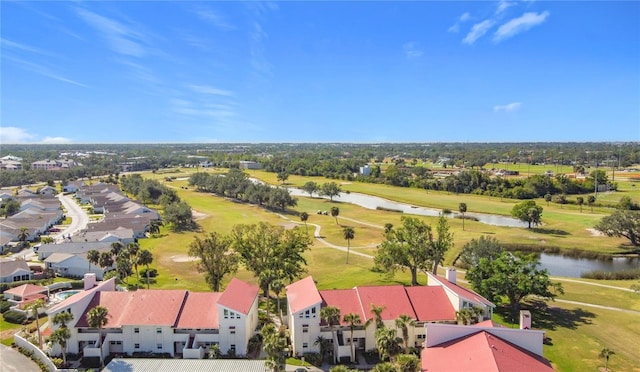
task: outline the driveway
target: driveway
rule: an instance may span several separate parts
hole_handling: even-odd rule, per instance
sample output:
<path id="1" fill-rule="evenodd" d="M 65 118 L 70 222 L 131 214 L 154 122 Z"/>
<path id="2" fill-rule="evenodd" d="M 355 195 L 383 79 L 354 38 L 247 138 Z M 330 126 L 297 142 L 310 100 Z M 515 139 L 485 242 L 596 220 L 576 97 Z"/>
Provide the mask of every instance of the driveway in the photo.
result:
<path id="1" fill-rule="evenodd" d="M 64 236 L 73 235 L 86 228 L 86 227 L 89 222 L 89 218 L 87 214 L 75 201 L 71 195 L 58 194 L 58 198 L 66 210 L 66 216 L 72 219 L 70 224 L 65 226 L 63 230 L 53 236 L 56 241 L 62 241 Z"/>
<path id="2" fill-rule="evenodd" d="M 15 350 L 0 343 L 0 372 L 41 372 L 41 370 L 36 363 L 22 354 Z"/>

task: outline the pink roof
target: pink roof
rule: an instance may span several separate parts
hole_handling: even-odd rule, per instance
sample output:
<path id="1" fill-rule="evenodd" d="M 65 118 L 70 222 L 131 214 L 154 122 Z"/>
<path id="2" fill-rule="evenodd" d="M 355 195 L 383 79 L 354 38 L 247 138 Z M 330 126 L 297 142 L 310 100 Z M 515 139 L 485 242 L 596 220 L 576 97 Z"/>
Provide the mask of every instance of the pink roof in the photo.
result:
<path id="1" fill-rule="evenodd" d="M 414 287 L 406 287 L 405 289 L 416 315 L 417 321 L 437 321 L 456 320 L 455 310 L 445 293 L 444 289 L 439 286 L 416 286 Z"/>
<path id="2" fill-rule="evenodd" d="M 235 278 L 233 278 L 219 299 L 218 304 L 237 311 L 243 314 L 248 314 L 258 294 L 258 287 Z"/>
<path id="3" fill-rule="evenodd" d="M 87 327 L 87 314 L 89 310 L 96 306 L 102 306 L 108 309 L 109 316 L 105 328 L 118 328 L 124 325 L 155 325 L 174 326 L 177 322 L 179 313 L 183 305 L 186 295 L 186 290 L 140 290 L 133 292 L 127 292 L 105 291 L 95 293 L 93 298 L 78 321 L 75 327 Z"/>
<path id="4" fill-rule="evenodd" d="M 325 303 L 322 305 L 336 307 L 340 309 L 341 318 L 340 320 L 343 325 L 348 324 L 342 321 L 345 314 L 354 313 L 359 315 L 363 324 L 367 319 L 355 289 L 342 289 L 340 290 L 326 290 L 320 291 L 320 295 Z"/>
<path id="5" fill-rule="evenodd" d="M 504 328 L 508 328 L 503 325 L 497 323 L 490 319 L 474 324 L 474 326 L 479 327 L 487 327 Z"/>
<path id="6" fill-rule="evenodd" d="M 292 313 L 305 309 L 322 302 L 322 299 L 311 276 L 305 278 L 291 284 L 286 287 L 286 293 L 289 309 L 290 307 Z"/>
<path id="7" fill-rule="evenodd" d="M 108 290 L 115 282 L 115 277 L 108 280 L 100 282 L 98 285 L 90 289 L 82 291 L 72 296 L 67 297 L 66 299 L 59 303 L 51 307 L 47 312 L 49 314 L 53 314 L 74 304 L 79 302 L 83 299 L 87 297 L 93 296 L 94 293 L 104 290 Z"/>
<path id="8" fill-rule="evenodd" d="M 481 303 L 488 306 L 495 307 L 495 305 L 477 293 L 469 289 L 459 286 L 448 281 L 447 279 L 433 275 L 432 277 L 436 278 L 441 284 L 455 293 L 459 296 L 467 299 L 477 303 Z"/>
<path id="9" fill-rule="evenodd" d="M 18 296 L 25 299 L 34 295 L 40 294 L 44 292 L 47 293 L 47 289 L 48 288 L 32 284 L 25 284 L 5 291 L 4 294 L 10 294 L 14 296 Z"/>
<path id="10" fill-rule="evenodd" d="M 416 319 L 415 313 L 403 286 L 399 285 L 391 286 L 370 286 L 356 287 L 361 303 L 365 313 L 365 319 L 363 321 L 373 318 L 373 314 L 371 311 L 371 304 L 384 307 L 382 314 L 382 320 L 393 320 L 404 314 Z"/>
<path id="11" fill-rule="evenodd" d="M 188 292 L 187 297 L 180 315 L 176 328 L 204 328 L 215 329 L 219 328 L 218 315 L 218 307 L 215 305 L 223 293 L 211 292 Z"/>
<path id="12" fill-rule="evenodd" d="M 473 334 L 446 342 L 439 345 L 423 349 L 421 354 L 422 366 L 422 372 L 447 372 L 470 371 L 496 372 L 501 371 L 525 371 L 548 372 L 554 371 L 548 360 L 504 340 L 486 331 L 479 331 Z"/>

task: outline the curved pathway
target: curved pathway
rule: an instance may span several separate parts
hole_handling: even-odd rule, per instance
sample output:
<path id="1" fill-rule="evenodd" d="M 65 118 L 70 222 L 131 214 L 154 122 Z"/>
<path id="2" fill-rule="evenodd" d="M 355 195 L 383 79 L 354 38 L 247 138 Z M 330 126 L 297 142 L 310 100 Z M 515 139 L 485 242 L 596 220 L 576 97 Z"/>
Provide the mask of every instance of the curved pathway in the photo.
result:
<path id="1" fill-rule="evenodd" d="M 563 277 L 551 277 L 553 280 L 569 282 L 581 284 L 596 286 L 611 289 L 620 290 L 630 292 L 635 292 L 632 289 L 609 285 L 603 284 L 584 281 L 572 279 L 570 279 Z"/>
<path id="2" fill-rule="evenodd" d="M 66 208 L 66 215 L 71 218 L 71 223 L 64 228 L 60 233 L 54 235 L 54 239 L 57 241 L 61 241 L 65 235 L 72 235 L 86 228 L 86 227 L 89 222 L 89 218 L 85 210 L 80 207 L 70 195 L 58 194 L 57 196 L 61 203 Z"/>
<path id="3" fill-rule="evenodd" d="M 557 298 L 553 301 L 564 303 L 583 306 L 615 311 L 630 313 L 636 315 L 640 315 L 640 311 L 633 310 L 607 306 L 588 303 L 574 301 L 558 299 Z"/>
<path id="4" fill-rule="evenodd" d="M 40 372 L 41 370 L 36 363 L 29 358 L 17 351 L 12 348 L 6 346 L 0 343 L 0 371 L 5 372 Z"/>

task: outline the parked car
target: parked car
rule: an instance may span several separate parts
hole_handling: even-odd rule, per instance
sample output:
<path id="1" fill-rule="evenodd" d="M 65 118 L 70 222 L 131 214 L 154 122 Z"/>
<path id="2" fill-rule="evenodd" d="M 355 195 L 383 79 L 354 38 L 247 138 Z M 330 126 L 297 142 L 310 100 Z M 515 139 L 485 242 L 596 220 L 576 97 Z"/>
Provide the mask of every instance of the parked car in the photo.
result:
<path id="1" fill-rule="evenodd" d="M 49 231 L 50 232 L 58 232 L 62 231 L 58 228 L 52 227 L 54 228 L 50 228 Z"/>

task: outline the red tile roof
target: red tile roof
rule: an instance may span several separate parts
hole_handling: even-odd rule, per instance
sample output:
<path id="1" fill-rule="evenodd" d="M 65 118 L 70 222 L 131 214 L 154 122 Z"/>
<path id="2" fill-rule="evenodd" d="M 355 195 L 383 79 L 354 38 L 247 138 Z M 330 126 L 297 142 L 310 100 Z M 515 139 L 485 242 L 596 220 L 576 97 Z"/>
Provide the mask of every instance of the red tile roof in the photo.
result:
<path id="1" fill-rule="evenodd" d="M 4 294 L 10 294 L 14 296 L 18 296 L 24 299 L 38 294 L 45 293 L 48 291 L 46 287 L 44 287 L 32 284 L 25 284 L 5 291 Z"/>
<path id="2" fill-rule="evenodd" d="M 415 286 L 413 287 L 406 287 L 405 289 L 415 312 L 417 321 L 452 321 L 456 320 L 456 314 L 454 309 L 443 288 L 439 286 Z"/>
<path id="3" fill-rule="evenodd" d="M 233 278 L 217 302 L 221 305 L 239 312 L 243 314 L 248 314 L 253 303 L 258 295 L 259 288 L 255 286 L 235 278 Z"/>
<path id="4" fill-rule="evenodd" d="M 290 307 L 292 313 L 308 308 L 315 304 L 322 302 L 322 299 L 311 276 L 305 278 L 291 284 L 286 287 L 286 293 L 289 309 Z"/>
<path id="5" fill-rule="evenodd" d="M 85 298 L 93 296 L 97 292 L 104 290 L 114 285 L 115 281 L 115 277 L 108 280 L 100 282 L 98 285 L 90 289 L 82 291 L 72 296 L 67 297 L 66 299 L 48 309 L 47 312 L 49 314 L 54 314 L 59 311 L 68 307 L 81 301 Z"/>
<path id="6" fill-rule="evenodd" d="M 179 315 L 179 319 L 176 328 L 201 328 L 218 329 L 219 327 L 218 316 L 218 308 L 216 304 L 223 293 L 209 292 L 188 292 L 187 297 L 182 310 Z"/>
<path id="7" fill-rule="evenodd" d="M 75 327 L 87 327 L 87 314 L 89 310 L 96 306 L 102 306 L 108 309 L 108 321 L 104 328 L 118 328 L 124 325 L 143 325 L 174 326 L 177 322 L 179 313 L 183 305 L 186 295 L 186 290 L 140 290 L 133 292 L 128 292 L 106 291 L 95 293 L 93 298 L 78 321 Z"/>
<path id="8" fill-rule="evenodd" d="M 348 324 L 342 321 L 344 315 L 351 313 L 358 314 L 360 317 L 363 324 L 367 319 L 355 289 L 342 289 L 340 290 L 327 290 L 319 291 L 323 301 L 323 307 L 328 306 L 333 306 L 340 309 L 341 317 L 340 321 L 344 325 Z"/>
<path id="9" fill-rule="evenodd" d="M 554 371 L 549 361 L 498 337 L 486 331 L 480 331 L 476 333 L 462 337 L 431 347 L 423 349 L 421 354 L 422 366 L 422 372 L 442 372 L 475 371 L 490 372 L 497 371 L 525 371 L 548 372 Z"/>
<path id="10" fill-rule="evenodd" d="M 465 298 L 474 302 L 483 304 L 487 306 L 495 307 L 495 305 L 477 293 L 471 290 L 457 285 L 450 282 L 445 278 L 440 277 L 430 274 L 429 275 L 434 278 L 444 286 L 459 296 Z"/>
<path id="11" fill-rule="evenodd" d="M 415 313 L 405 290 L 404 286 L 398 285 L 391 286 L 371 286 L 355 287 L 359 297 L 360 301 L 365 313 L 365 318 L 363 321 L 373 318 L 373 313 L 371 311 L 371 305 L 381 306 L 385 307 L 381 315 L 382 320 L 394 320 L 403 314 L 409 315 L 411 318 L 416 319 Z"/>

